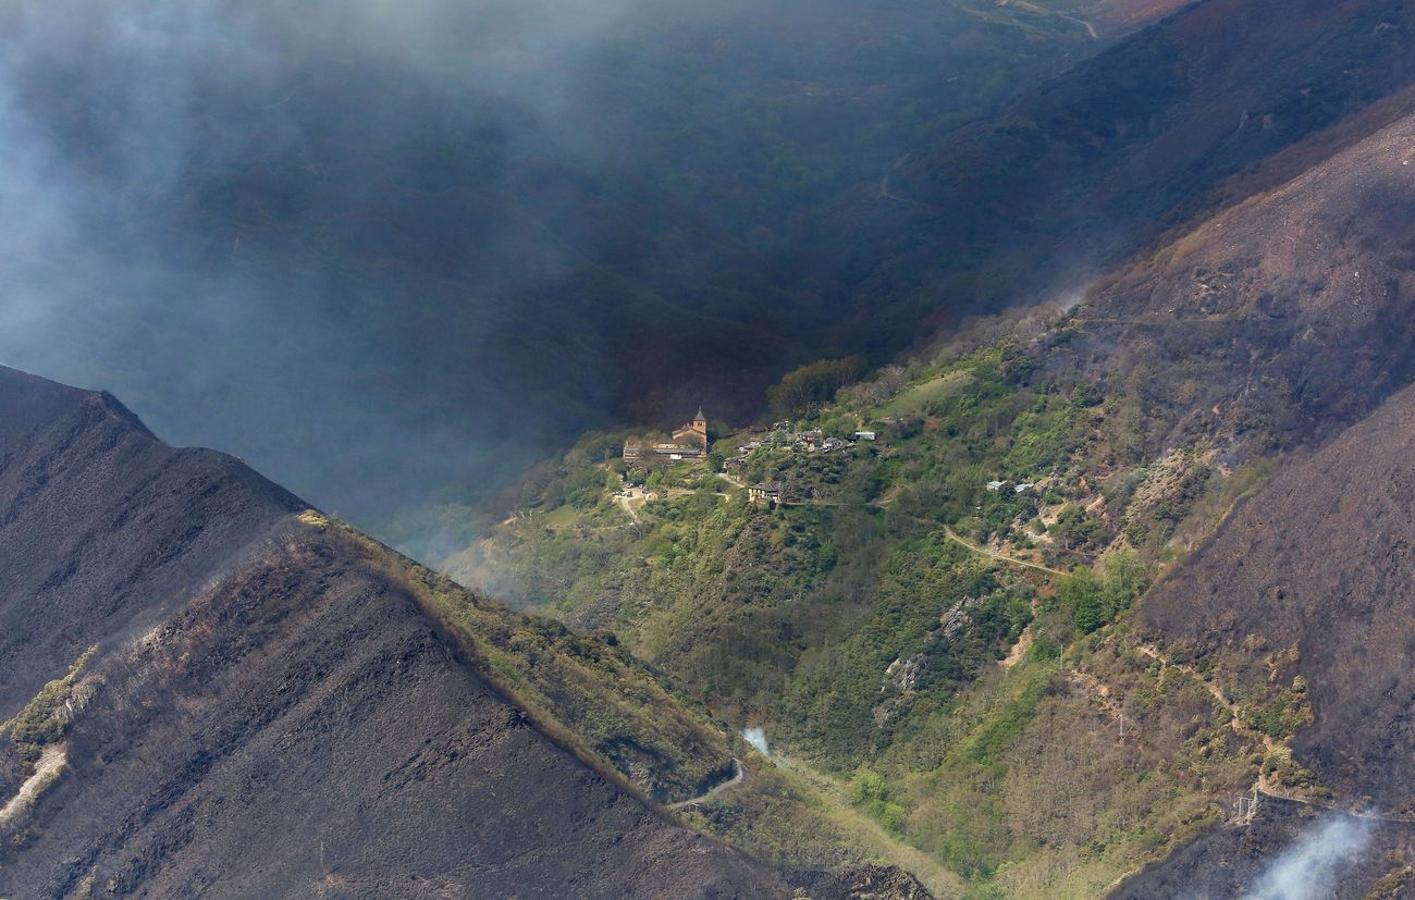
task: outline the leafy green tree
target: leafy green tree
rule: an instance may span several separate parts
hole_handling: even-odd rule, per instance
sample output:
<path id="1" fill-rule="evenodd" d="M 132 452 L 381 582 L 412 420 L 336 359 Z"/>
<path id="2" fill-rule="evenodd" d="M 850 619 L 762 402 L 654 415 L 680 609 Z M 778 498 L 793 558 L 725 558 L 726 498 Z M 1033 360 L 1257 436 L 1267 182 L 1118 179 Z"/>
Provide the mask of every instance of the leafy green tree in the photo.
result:
<path id="1" fill-rule="evenodd" d="M 859 356 L 819 361 L 802 366 L 788 373 L 775 385 L 767 390 L 767 400 L 773 411 L 780 415 L 799 416 L 833 399 L 837 391 L 859 379 L 865 371 L 865 361 Z"/>
<path id="2" fill-rule="evenodd" d="M 1060 581 L 1058 588 L 1058 595 L 1064 604 L 1071 609 L 1077 629 L 1084 633 L 1094 632 L 1109 620 L 1110 612 L 1104 586 L 1089 569 L 1077 569 Z"/>
<path id="3" fill-rule="evenodd" d="M 1147 584 L 1148 574 L 1143 564 L 1133 552 L 1114 553 L 1102 563 L 1100 575 L 1092 570 L 1078 568 L 1058 584 L 1058 595 L 1063 603 L 1072 610 L 1076 627 L 1083 633 L 1093 632 L 1114 619 L 1117 614 L 1127 608 Z"/>
<path id="4" fill-rule="evenodd" d="M 902 832 L 907 814 L 907 808 L 896 799 L 894 790 L 882 775 L 863 767 L 856 771 L 851 782 L 852 797 L 856 805 L 877 819 L 891 831 L 897 833 Z"/>

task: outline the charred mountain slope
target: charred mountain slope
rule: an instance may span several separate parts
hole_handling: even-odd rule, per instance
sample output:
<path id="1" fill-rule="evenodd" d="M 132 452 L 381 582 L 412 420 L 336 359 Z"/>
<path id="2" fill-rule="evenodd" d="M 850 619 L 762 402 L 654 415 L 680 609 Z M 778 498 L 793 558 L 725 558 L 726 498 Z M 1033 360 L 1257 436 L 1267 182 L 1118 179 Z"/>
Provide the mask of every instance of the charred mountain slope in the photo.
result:
<path id="1" fill-rule="evenodd" d="M 1313 719 L 1291 742 L 1296 762 L 1312 772 L 1316 786 L 1301 802 L 1265 795 L 1251 824 L 1232 823 L 1212 827 L 1171 857 L 1126 881 L 1114 897 L 1220 897 L 1246 895 L 1280 855 L 1333 822 L 1359 836 L 1341 856 L 1338 882 L 1322 897 L 1405 896 L 1410 875 L 1400 862 L 1415 845 L 1415 774 L 1410 749 L 1415 739 L 1415 684 L 1408 657 L 1415 642 L 1415 559 L 1409 540 L 1415 529 L 1415 464 L 1409 452 L 1415 437 L 1415 388 L 1407 388 L 1311 457 L 1288 467 L 1264 490 L 1242 506 L 1203 548 L 1148 596 L 1140 608 L 1140 622 L 1153 636 L 1191 655 L 1203 669 L 1223 673 L 1226 689 L 1241 697 L 1256 684 L 1286 684 L 1301 676 Z M 1322 811 L 1365 808 L 1361 819 Z M 1248 715 L 1262 716 L 1262 709 L 1245 706 Z"/>
<path id="2" fill-rule="evenodd" d="M 1271 677 L 1279 681 L 1302 675 L 1311 699 L 1314 722 L 1296 736 L 1294 752 L 1339 801 L 1355 802 L 1368 797 L 1384 811 L 1415 811 L 1415 680 L 1407 657 L 1415 641 L 1415 555 L 1410 544 L 1415 525 L 1415 389 L 1406 389 L 1308 460 L 1290 467 L 1260 494 L 1242 506 L 1209 543 L 1146 600 L 1141 610 L 1144 624 L 1166 638 L 1189 641 L 1200 653 L 1227 652 L 1258 662 L 1270 655 L 1280 662 Z M 1299 653 L 1282 655 L 1294 645 Z"/>
<path id="3" fill-rule="evenodd" d="M 1122 259 L 1168 230 L 1204 217 L 1222 202 L 1215 193 L 1223 181 L 1408 85 L 1415 74 L 1409 36 L 1415 28 L 1415 5 L 1399 0 L 1206 0 L 1134 34 L 1018 98 L 999 115 L 954 131 L 902 163 L 883 188 L 867 186 L 868 201 L 834 211 L 835 215 L 859 214 L 858 230 L 877 239 L 822 245 L 824 266 L 839 261 L 865 292 L 903 294 L 905 285 L 920 285 L 919 302 L 937 309 L 939 296 L 981 312 L 1016 299 L 1019 292 L 1085 283 L 1098 268 Z"/>
<path id="4" fill-rule="evenodd" d="M 1403 862 L 1415 848 L 1415 825 L 1372 820 L 1333 813 L 1324 814 L 1292 801 L 1264 799 L 1253 822 L 1245 826 L 1212 828 L 1162 862 L 1128 879 L 1108 895 L 1109 900 L 1158 900 L 1163 897 L 1190 900 L 1226 900 L 1237 897 L 1319 897 L 1329 900 L 1394 900 L 1407 896 L 1414 874 Z M 1291 895 L 1295 883 L 1300 883 L 1308 892 Z"/>
<path id="5" fill-rule="evenodd" d="M 1158 449 L 1197 435 L 1216 435 L 1253 453 L 1321 442 L 1369 413 L 1383 399 L 1415 378 L 1415 318 L 1409 306 L 1415 290 L 1415 120 L 1409 108 L 1415 97 L 1403 97 L 1405 114 L 1277 187 L 1258 193 L 1123 269 L 1098 288 L 1088 304 L 1078 310 L 1064 346 L 1050 347 L 1043 365 L 1088 371 L 1094 378 L 1127 382 L 1151 416 L 1148 439 Z"/>
<path id="6" fill-rule="evenodd" d="M 464 650 L 343 530 L 321 526 L 296 499 L 227 456 L 164 447 L 116 402 L 0 368 L 0 717 L 0 785 L 7 802 L 0 809 L 0 895 L 15 897 L 69 896 L 87 889 L 146 896 L 470 896 L 776 896 L 790 891 L 778 875 L 661 817 L 614 780 L 553 742 L 483 680 Z"/>
<path id="7" fill-rule="evenodd" d="M 256 475 L 236 460 L 206 450 L 174 450 L 163 446 L 112 397 L 75 390 L 0 368 L 0 539 L 4 548 L 0 568 L 0 708 L 8 717 L 94 642 L 151 626 L 170 604 L 183 602 L 193 587 L 219 572 L 244 545 L 303 507 L 299 500 Z"/>

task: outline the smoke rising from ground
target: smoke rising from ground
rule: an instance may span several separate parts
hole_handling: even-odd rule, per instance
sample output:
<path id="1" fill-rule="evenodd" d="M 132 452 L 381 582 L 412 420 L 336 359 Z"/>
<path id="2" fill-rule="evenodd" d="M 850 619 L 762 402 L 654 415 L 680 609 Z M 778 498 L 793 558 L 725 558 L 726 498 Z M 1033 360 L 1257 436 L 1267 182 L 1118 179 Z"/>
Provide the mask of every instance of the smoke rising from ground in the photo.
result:
<path id="1" fill-rule="evenodd" d="M 764 729 L 757 727 L 749 727 L 742 730 L 742 736 L 752 747 L 762 754 L 769 756 L 769 747 L 766 735 Z"/>
<path id="2" fill-rule="evenodd" d="M 1374 822 L 1346 816 L 1323 819 L 1313 824 L 1273 861 L 1258 879 L 1244 900 L 1319 900 L 1332 895 L 1345 869 L 1357 863 L 1369 844 L 1375 829 Z"/>

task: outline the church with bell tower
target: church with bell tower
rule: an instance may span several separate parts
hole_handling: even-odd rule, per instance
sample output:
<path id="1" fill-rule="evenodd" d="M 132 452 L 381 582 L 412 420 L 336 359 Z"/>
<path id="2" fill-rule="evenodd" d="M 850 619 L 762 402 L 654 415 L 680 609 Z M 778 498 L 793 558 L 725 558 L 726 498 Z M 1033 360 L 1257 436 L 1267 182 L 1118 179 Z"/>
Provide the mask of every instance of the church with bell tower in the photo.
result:
<path id="1" fill-rule="evenodd" d="M 682 445 L 692 445 L 698 447 L 705 454 L 708 448 L 708 437 L 707 422 L 701 406 L 700 406 L 694 418 L 672 433 L 673 442 Z"/>
<path id="2" fill-rule="evenodd" d="M 626 462 L 655 463 L 666 463 L 684 460 L 700 460 L 706 458 L 709 447 L 708 423 L 700 405 L 694 418 L 672 432 L 671 438 L 665 440 L 661 435 L 657 438 L 639 435 L 630 436 L 624 443 L 623 456 Z"/>

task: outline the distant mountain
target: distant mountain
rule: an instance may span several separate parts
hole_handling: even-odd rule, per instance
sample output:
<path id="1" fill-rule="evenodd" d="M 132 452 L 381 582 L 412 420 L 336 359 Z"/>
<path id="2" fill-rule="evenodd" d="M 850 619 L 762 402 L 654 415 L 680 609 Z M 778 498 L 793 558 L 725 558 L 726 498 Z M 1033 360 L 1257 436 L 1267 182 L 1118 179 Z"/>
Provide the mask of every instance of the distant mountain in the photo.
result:
<path id="1" fill-rule="evenodd" d="M 542 708 L 518 706 L 515 663 L 495 654 L 495 628 L 521 628 L 516 645 L 539 655 L 538 671 L 558 671 L 557 650 L 537 646 L 534 627 L 464 593 L 443 596 L 444 618 L 426 606 L 437 587 L 395 554 L 328 521 L 236 460 L 210 451 L 168 449 L 110 396 L 75 390 L 0 368 L 0 798 L 0 892 L 7 896 L 394 896 L 787 897 L 789 879 L 672 822 Z M 651 700 L 658 729 L 675 728 L 671 701 Z M 822 896 L 845 896 L 845 889 L 818 874 L 808 876 Z M 598 688 L 605 703 L 629 702 L 607 678 Z"/>

